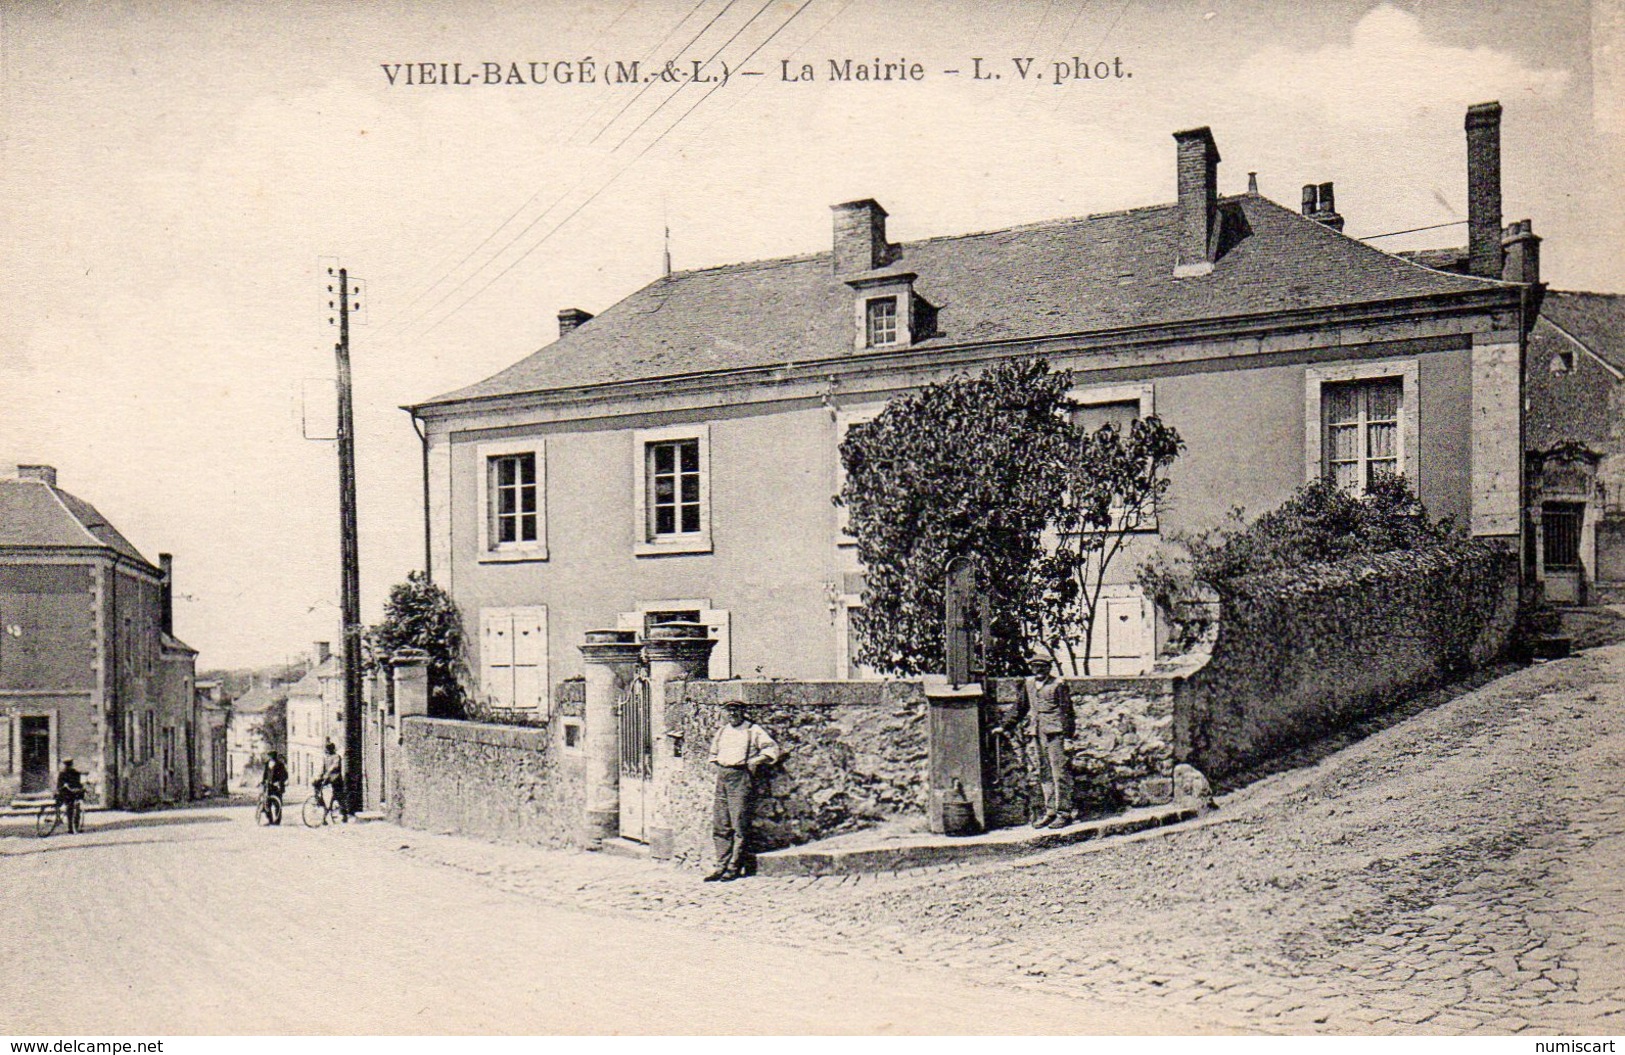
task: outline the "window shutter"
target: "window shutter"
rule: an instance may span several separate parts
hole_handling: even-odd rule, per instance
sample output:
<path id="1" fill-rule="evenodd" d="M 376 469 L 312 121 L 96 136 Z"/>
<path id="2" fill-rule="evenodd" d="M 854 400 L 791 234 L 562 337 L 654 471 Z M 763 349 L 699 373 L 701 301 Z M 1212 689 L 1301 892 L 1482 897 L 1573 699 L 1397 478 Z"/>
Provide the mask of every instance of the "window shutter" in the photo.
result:
<path id="1" fill-rule="evenodd" d="M 513 618 L 507 609 L 487 609 L 482 614 L 482 669 L 481 688 L 491 704 L 501 707 L 514 707 L 513 658 Z"/>
<path id="2" fill-rule="evenodd" d="M 517 708 L 534 709 L 544 716 L 550 711 L 548 698 L 547 611 L 545 606 L 515 610 L 512 623 L 513 706 Z"/>

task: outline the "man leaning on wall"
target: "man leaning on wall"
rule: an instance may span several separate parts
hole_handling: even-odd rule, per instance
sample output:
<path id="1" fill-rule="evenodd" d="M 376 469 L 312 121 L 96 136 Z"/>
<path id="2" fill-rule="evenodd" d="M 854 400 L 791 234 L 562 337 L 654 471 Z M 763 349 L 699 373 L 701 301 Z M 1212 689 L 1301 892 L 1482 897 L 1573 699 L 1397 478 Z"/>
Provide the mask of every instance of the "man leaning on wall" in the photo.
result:
<path id="1" fill-rule="evenodd" d="M 744 705 L 730 704 L 725 707 L 724 722 L 713 739 L 710 760 L 718 769 L 713 811 L 713 834 L 718 866 L 704 881 L 731 881 L 742 877 L 754 803 L 754 780 L 759 767 L 777 762 L 784 752 L 761 726 L 748 721 Z"/>

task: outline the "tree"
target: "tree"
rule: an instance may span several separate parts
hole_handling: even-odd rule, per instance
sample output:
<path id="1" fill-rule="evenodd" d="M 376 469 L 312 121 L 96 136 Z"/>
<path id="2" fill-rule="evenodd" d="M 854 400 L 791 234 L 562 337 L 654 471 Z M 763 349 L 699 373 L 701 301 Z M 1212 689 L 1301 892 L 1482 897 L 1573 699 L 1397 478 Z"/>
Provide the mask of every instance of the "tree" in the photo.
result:
<path id="1" fill-rule="evenodd" d="M 365 641 L 369 667 L 376 668 L 385 664 L 392 655 L 405 648 L 419 649 L 429 654 L 428 677 L 430 714 L 456 717 L 463 713 L 466 639 L 460 611 L 448 593 L 431 581 L 425 572 L 413 571 L 405 582 L 391 587 L 383 621 L 367 630 Z"/>
<path id="2" fill-rule="evenodd" d="M 1053 520 L 1054 541 L 1035 578 L 1044 588 L 1036 637 L 1064 667 L 1087 676 L 1108 570 L 1122 553 L 1130 537 L 1154 521 L 1169 486 L 1166 470 L 1185 447 L 1177 431 L 1154 416 L 1134 420 L 1126 436 L 1110 423 L 1077 437 L 1066 464 L 1066 488 L 1061 506 Z M 1082 641 L 1081 664 L 1072 642 Z"/>
<path id="3" fill-rule="evenodd" d="M 286 757 L 287 749 L 287 701 L 285 697 L 276 700 L 263 712 L 260 718 L 255 724 L 252 731 L 266 750 L 277 752 L 279 756 Z"/>
<path id="4" fill-rule="evenodd" d="M 1036 624 L 1045 591 L 1034 579 L 1043 553 L 1042 535 L 1060 507 L 1066 485 L 1064 466 L 1073 434 L 1061 411 L 1071 380 L 1069 372 L 1052 372 L 1041 359 L 998 363 L 978 377 L 954 377 L 892 401 L 873 421 L 852 426 L 840 449 L 846 480 L 837 502 L 846 507 L 866 577 L 862 609 L 854 614 L 860 661 L 885 673 L 905 675 L 941 670 L 944 659 L 943 592 L 946 567 L 957 556 L 977 556 L 987 580 L 979 586 L 996 594 L 998 609 L 992 641 L 987 643 L 989 674 L 1022 672 L 1026 629 Z"/>

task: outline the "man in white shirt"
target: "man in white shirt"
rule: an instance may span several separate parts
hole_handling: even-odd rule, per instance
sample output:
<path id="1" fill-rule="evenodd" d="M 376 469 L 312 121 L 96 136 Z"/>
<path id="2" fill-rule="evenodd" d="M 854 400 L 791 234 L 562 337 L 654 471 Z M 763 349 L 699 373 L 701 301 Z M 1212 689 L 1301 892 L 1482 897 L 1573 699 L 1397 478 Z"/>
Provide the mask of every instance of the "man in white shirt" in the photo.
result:
<path id="1" fill-rule="evenodd" d="M 751 822 L 753 780 L 760 765 L 776 763 L 782 756 L 782 748 L 759 726 L 747 721 L 744 705 L 730 704 L 725 707 L 725 721 L 713 739 L 710 760 L 718 769 L 713 815 L 713 833 L 718 865 L 714 872 L 705 877 L 706 882 L 739 879 Z"/>

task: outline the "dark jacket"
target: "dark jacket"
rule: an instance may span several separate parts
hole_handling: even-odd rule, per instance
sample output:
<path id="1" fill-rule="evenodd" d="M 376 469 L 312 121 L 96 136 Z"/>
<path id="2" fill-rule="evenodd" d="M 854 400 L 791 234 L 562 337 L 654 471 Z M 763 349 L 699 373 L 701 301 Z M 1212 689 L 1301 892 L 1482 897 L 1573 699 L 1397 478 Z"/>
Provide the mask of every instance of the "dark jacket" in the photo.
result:
<path id="1" fill-rule="evenodd" d="M 57 779 L 56 792 L 58 800 L 65 800 L 69 795 L 81 798 L 86 794 L 82 781 L 82 776 L 76 768 L 68 767 L 60 771 Z"/>
<path id="2" fill-rule="evenodd" d="M 1033 730 L 1037 733 L 1048 734 L 1058 734 L 1070 737 L 1075 734 L 1075 719 L 1069 690 L 1065 682 L 1059 679 L 1041 683 L 1035 678 L 1029 677 L 1022 680 L 1021 698 L 1017 717 L 1026 716 L 1031 717 Z"/>
<path id="3" fill-rule="evenodd" d="M 285 789 L 288 779 L 288 772 L 286 767 L 280 759 L 274 759 L 267 762 L 262 779 L 262 784 L 268 788 Z"/>

